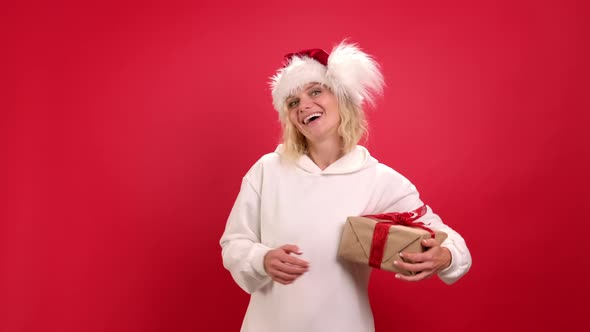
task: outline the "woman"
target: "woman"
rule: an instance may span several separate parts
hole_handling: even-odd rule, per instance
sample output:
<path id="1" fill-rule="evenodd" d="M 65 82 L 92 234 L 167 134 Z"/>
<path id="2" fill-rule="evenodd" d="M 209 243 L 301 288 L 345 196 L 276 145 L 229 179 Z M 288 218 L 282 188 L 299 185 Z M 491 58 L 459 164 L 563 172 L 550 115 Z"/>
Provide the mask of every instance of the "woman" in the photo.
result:
<path id="1" fill-rule="evenodd" d="M 373 158 L 365 148 L 356 144 L 365 132 L 365 120 L 362 105 L 366 102 L 372 103 L 374 96 L 382 92 L 383 80 L 377 63 L 355 45 L 342 43 L 329 54 L 319 48 L 286 55 L 287 62 L 271 80 L 273 105 L 279 113 L 283 131 L 283 143 L 273 152 L 262 157 L 244 176 L 239 194 L 230 215 L 221 240 L 223 263 L 240 287 L 252 295 L 242 326 L 242 331 L 307 331 L 375 331 L 367 293 L 370 266 L 351 263 L 338 258 L 337 251 L 346 217 L 381 213 L 411 211 L 423 205 L 415 188 L 406 178 Z M 453 283 L 469 270 L 471 258 L 462 236 L 444 224 L 429 207 L 427 214 L 420 219 L 430 228 L 447 232 L 448 238 L 438 246 L 434 240 L 426 240 L 423 244 L 428 250 L 421 254 L 403 253 L 405 259 L 414 263 L 398 261 L 398 267 L 417 273 L 411 276 L 396 274 L 397 278 L 408 281 L 418 281 L 436 274 L 447 284 Z"/>

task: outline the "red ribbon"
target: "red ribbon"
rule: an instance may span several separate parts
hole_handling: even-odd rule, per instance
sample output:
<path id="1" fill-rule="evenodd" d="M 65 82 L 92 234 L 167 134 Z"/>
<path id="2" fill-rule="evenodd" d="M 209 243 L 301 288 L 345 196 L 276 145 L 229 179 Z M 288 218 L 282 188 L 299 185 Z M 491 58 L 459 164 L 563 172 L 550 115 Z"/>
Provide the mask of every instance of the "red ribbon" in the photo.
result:
<path id="1" fill-rule="evenodd" d="M 426 230 L 430 233 L 432 238 L 435 238 L 435 233 L 421 222 L 415 222 L 415 220 L 423 216 L 427 211 L 426 205 L 424 205 L 413 211 L 409 212 L 398 212 L 370 215 L 365 215 L 364 217 L 381 220 L 390 220 L 388 221 L 380 221 L 375 225 L 369 259 L 369 266 L 376 268 L 380 268 L 383 258 L 386 241 L 389 232 L 389 228 L 394 225 L 399 225 L 420 228 Z"/>
<path id="2" fill-rule="evenodd" d="M 327 66 L 329 55 L 327 52 L 322 49 L 305 49 L 307 50 L 302 50 L 298 52 L 292 53 L 285 55 L 285 65 L 287 65 L 294 56 L 301 57 L 302 57 L 306 56 L 311 58 L 314 59 L 320 63 L 325 66 Z"/>

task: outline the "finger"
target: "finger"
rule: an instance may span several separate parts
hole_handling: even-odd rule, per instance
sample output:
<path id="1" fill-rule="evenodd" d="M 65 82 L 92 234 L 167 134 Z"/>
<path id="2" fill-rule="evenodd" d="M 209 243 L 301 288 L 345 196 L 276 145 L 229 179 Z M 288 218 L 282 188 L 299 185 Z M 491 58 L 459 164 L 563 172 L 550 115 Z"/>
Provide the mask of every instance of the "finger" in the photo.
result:
<path id="1" fill-rule="evenodd" d="M 309 266 L 309 262 L 306 261 L 295 257 L 290 255 L 282 255 L 280 258 L 282 262 L 295 266 L 306 268 L 310 267 Z"/>
<path id="2" fill-rule="evenodd" d="M 414 263 L 409 263 L 401 261 L 394 261 L 393 264 L 399 268 L 403 270 L 406 270 L 412 272 L 419 272 L 423 271 L 432 270 L 433 266 L 432 262 Z"/>
<path id="3" fill-rule="evenodd" d="M 295 280 L 298 276 L 286 273 L 279 270 L 275 270 L 271 272 L 273 279 L 280 279 L 286 281 L 291 281 Z"/>
<path id="4" fill-rule="evenodd" d="M 275 281 L 279 283 L 284 285 L 288 285 L 294 282 L 296 280 L 286 280 L 281 278 L 275 277 L 273 278 L 271 278 Z"/>
<path id="5" fill-rule="evenodd" d="M 435 239 L 432 238 L 428 239 L 422 240 L 422 245 L 425 247 L 433 247 L 438 245 L 437 241 Z"/>
<path id="6" fill-rule="evenodd" d="M 283 272 L 294 275 L 300 275 L 308 271 L 308 267 L 302 267 L 284 263 L 279 265 L 277 269 Z"/>
<path id="7" fill-rule="evenodd" d="M 408 281 L 413 282 L 423 280 L 428 278 L 433 274 L 426 271 L 424 271 L 413 275 L 411 275 L 407 276 L 399 273 L 395 275 L 396 278 L 404 281 Z"/>
<path id="8" fill-rule="evenodd" d="M 404 260 L 404 261 L 414 263 L 419 263 L 424 261 L 429 260 L 430 255 L 431 254 L 427 252 L 421 253 L 413 253 L 403 252 L 398 255 Z"/>
<path id="9" fill-rule="evenodd" d="M 280 249 L 283 249 L 287 254 L 292 253 L 298 254 L 298 255 L 302 254 L 302 253 L 298 247 L 298 246 L 292 244 L 288 244 L 280 247 Z"/>

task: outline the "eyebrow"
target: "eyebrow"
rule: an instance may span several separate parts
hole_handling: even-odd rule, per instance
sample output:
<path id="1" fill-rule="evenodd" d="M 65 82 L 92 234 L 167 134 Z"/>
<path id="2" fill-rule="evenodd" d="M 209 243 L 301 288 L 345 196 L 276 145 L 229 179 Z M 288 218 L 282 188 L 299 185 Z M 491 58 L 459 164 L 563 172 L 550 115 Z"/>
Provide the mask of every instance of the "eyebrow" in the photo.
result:
<path id="1" fill-rule="evenodd" d="M 321 84 L 319 83 L 314 83 L 310 85 L 303 91 L 307 91 L 311 89 L 315 88 L 319 86 L 321 86 Z"/>

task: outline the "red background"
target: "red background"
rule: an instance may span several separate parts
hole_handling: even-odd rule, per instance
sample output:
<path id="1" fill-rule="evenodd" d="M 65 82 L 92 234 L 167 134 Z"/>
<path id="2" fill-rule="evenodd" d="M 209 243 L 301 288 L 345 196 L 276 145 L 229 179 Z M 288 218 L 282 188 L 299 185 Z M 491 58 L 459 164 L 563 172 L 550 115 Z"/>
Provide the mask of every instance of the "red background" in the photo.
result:
<path id="1" fill-rule="evenodd" d="M 225 1 L 207 5 L 163 2 L 156 4 L 114 2 L 91 7 L 64 3 L 1 5 L 0 95 L 0 331 L 238 331 L 248 299 L 222 267 L 218 242 L 244 173 L 263 154 L 273 150 L 279 140 L 279 125 L 266 84 L 286 53 L 309 47 L 330 48 L 347 36 L 380 61 L 388 86 L 376 109 L 368 111 L 371 129 L 368 145 L 374 156 L 413 180 L 428 204 L 466 238 L 474 260 L 472 271 L 450 288 L 435 278 L 417 284 L 404 283 L 381 271 L 374 272 L 369 289 L 378 331 L 435 328 L 440 331 L 584 330 L 587 306 L 574 304 L 590 296 L 584 269 L 588 267 L 588 146 L 589 97 L 586 12 L 582 1 L 507 1 L 476 4 L 472 1 L 362 1 L 344 6 L 341 1 L 301 2 Z"/>

